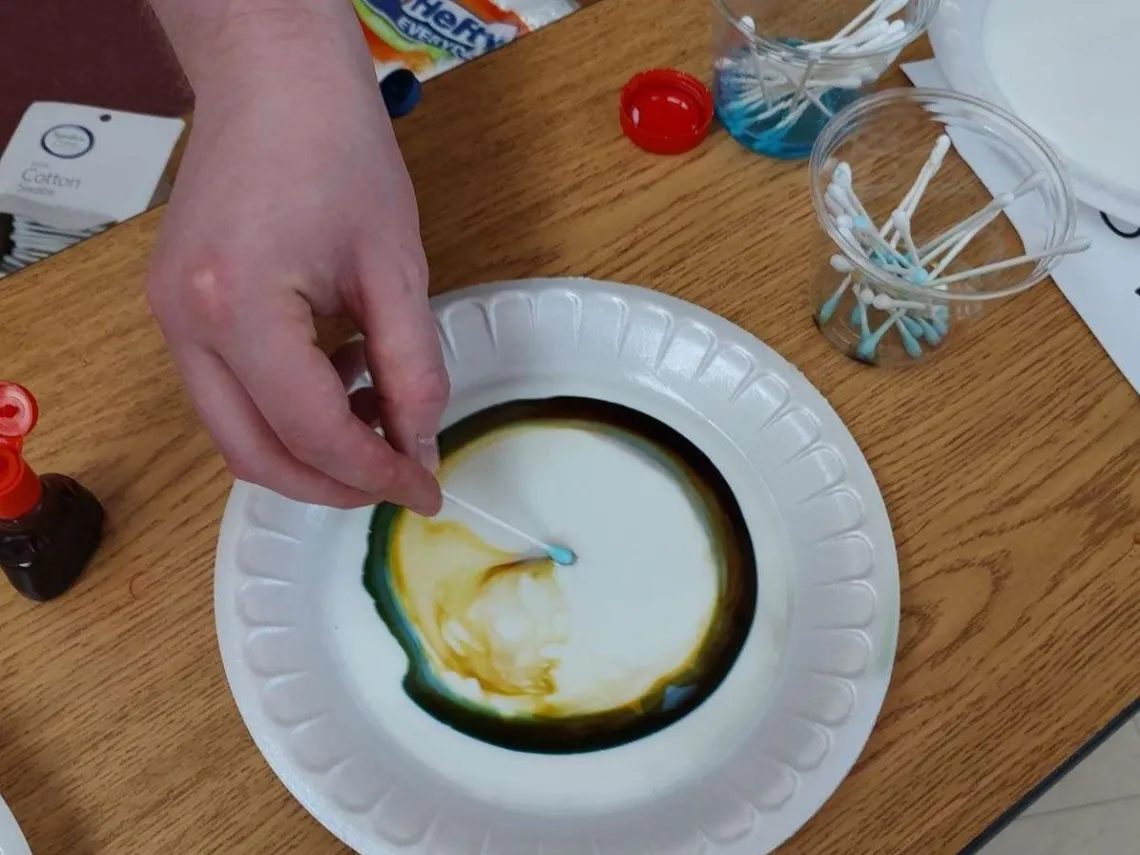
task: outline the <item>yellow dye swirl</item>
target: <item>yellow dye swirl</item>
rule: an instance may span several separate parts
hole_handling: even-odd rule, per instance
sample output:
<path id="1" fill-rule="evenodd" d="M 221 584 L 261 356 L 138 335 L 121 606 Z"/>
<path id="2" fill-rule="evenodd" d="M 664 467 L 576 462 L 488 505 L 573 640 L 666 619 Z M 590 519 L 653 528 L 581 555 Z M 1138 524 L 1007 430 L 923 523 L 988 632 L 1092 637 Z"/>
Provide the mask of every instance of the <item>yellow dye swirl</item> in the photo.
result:
<path id="1" fill-rule="evenodd" d="M 436 674 L 476 682 L 482 695 L 503 698 L 498 705 L 518 711 L 556 715 L 568 711 L 552 709 L 547 700 L 558 692 L 554 673 L 559 663 L 559 647 L 569 642 L 565 603 L 556 576 L 558 568 L 548 557 L 526 559 L 489 545 L 464 524 L 453 521 L 437 521 L 405 513 L 394 530 L 392 559 L 393 583 L 411 624 L 417 630 Z"/>

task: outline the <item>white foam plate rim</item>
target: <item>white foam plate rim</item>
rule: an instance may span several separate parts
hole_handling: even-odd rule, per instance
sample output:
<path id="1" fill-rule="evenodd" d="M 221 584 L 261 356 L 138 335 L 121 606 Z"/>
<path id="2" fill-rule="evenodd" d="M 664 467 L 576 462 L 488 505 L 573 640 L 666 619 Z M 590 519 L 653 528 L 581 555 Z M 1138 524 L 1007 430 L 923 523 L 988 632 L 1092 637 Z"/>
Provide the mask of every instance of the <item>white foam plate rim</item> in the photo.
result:
<path id="1" fill-rule="evenodd" d="M 544 395 L 575 394 L 621 403 L 658 417 L 697 444 L 728 480 L 749 527 L 757 553 L 758 613 L 732 670 L 712 695 L 684 718 L 655 734 L 603 752 L 556 757 L 506 751 L 451 730 L 401 701 L 400 677 L 382 651 L 396 647 L 361 588 L 361 573 L 369 511 L 344 512 L 296 503 L 244 482 L 235 484 L 222 521 L 215 568 L 215 618 L 225 673 L 243 720 L 270 767 L 307 810 L 343 842 L 362 855 L 635 855 L 761 855 L 777 848 L 813 816 L 841 783 L 867 743 L 887 691 L 897 642 L 900 603 L 897 557 L 886 509 L 870 468 L 840 418 L 801 373 L 749 333 L 697 306 L 646 289 L 586 279 L 536 279 L 482 286 L 441 296 L 432 301 L 453 386 L 445 424 L 497 402 Z M 389 663 L 364 676 L 355 663 L 371 658 Z M 598 801 L 599 788 L 614 795 L 612 802 Z M 375 698 L 393 715 L 377 713 Z"/>

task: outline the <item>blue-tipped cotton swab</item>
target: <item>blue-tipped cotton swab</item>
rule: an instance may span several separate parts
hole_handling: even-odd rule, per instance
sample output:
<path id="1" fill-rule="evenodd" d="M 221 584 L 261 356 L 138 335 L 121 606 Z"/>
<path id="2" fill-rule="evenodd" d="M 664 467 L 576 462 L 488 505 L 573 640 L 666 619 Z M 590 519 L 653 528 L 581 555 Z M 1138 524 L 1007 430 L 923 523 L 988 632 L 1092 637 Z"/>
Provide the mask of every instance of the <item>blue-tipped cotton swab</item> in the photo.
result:
<path id="1" fill-rule="evenodd" d="M 444 498 L 540 549 L 558 565 L 569 566 L 576 563 L 577 557 L 573 551 L 566 547 L 549 543 L 524 532 L 499 518 L 461 498 L 460 498 L 443 489 Z"/>

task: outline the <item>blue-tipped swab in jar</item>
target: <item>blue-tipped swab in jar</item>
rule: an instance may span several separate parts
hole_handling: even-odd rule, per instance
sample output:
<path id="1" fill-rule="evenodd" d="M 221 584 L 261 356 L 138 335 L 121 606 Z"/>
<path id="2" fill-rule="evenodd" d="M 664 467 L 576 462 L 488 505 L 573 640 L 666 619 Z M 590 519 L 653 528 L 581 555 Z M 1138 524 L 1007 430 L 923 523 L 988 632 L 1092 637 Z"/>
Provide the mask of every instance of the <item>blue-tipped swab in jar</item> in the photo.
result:
<path id="1" fill-rule="evenodd" d="M 870 301 L 875 308 L 884 311 L 890 311 L 898 309 L 921 310 L 930 310 L 930 304 L 922 302 L 895 299 L 884 293 L 872 294 L 872 300 Z"/>
<path id="2" fill-rule="evenodd" d="M 861 325 L 860 341 L 857 350 L 857 356 L 866 361 L 873 361 L 876 349 L 884 336 L 893 327 L 897 329 L 905 350 L 913 358 L 919 358 L 923 353 L 920 339 L 926 335 L 923 326 L 915 322 L 910 315 L 908 309 L 928 309 L 927 304 L 917 302 L 896 300 L 882 293 L 875 294 L 868 286 L 859 290 L 859 306 L 865 314 L 867 306 L 890 312 L 889 317 L 873 333 L 869 333 L 866 327 Z"/>
<path id="3" fill-rule="evenodd" d="M 880 266 L 884 266 L 883 262 L 888 262 L 888 266 L 893 265 L 903 268 L 907 268 L 915 266 L 917 262 L 900 253 L 885 240 L 869 218 L 861 215 L 857 220 L 849 222 L 840 217 L 836 219 L 837 228 L 846 236 L 854 230 L 854 234 L 862 236 L 867 239 L 859 245 L 874 247 L 874 252 L 868 254 L 871 261 L 879 261 Z M 875 259 L 875 252 L 879 253 L 880 259 Z"/>
<path id="4" fill-rule="evenodd" d="M 936 346 L 941 343 L 943 333 L 940 333 L 935 324 L 918 314 L 904 316 L 905 320 L 909 321 L 915 325 L 920 329 L 922 337 L 931 345 Z"/>
<path id="5" fill-rule="evenodd" d="M 463 499 L 462 499 L 443 489 L 444 498 L 465 509 L 471 513 L 529 543 L 539 549 L 558 565 L 567 566 L 575 564 L 577 560 L 576 554 L 570 549 L 564 546 L 549 543 L 527 533 Z"/>
<path id="6" fill-rule="evenodd" d="M 836 290 L 824 303 L 819 310 L 818 319 L 820 323 L 827 323 L 836 309 L 841 298 L 853 281 L 852 273 L 854 268 L 850 263 L 840 255 L 836 254 L 831 257 L 831 265 L 834 270 L 845 275 L 840 285 Z"/>
<path id="7" fill-rule="evenodd" d="M 1013 201 L 1041 185 L 1045 177 L 1034 172 L 1012 191 L 995 197 L 986 206 L 919 248 L 913 234 L 912 217 L 952 145 L 947 134 L 940 134 L 917 177 L 887 221 L 878 229 L 854 191 L 851 166 L 843 161 L 834 167 L 825 195 L 825 206 L 841 239 L 874 267 L 920 287 L 944 292 L 949 284 L 1055 254 L 1086 248 L 1080 241 L 1037 255 L 1008 260 L 951 277 L 940 276 L 970 241 Z M 948 310 L 922 299 L 900 300 L 875 291 L 858 272 L 858 263 L 838 255 L 831 258 L 831 268 L 844 276 L 839 286 L 822 304 L 816 319 L 825 323 L 833 317 L 844 294 L 850 291 L 855 298 L 848 320 L 860 335 L 855 354 L 864 361 L 874 362 L 879 344 L 890 330 L 895 330 L 907 355 L 916 360 L 923 355 L 923 342 L 937 347 L 948 332 Z M 871 329 L 869 313 L 869 309 L 884 312 L 886 317 Z"/>
<path id="8" fill-rule="evenodd" d="M 922 325 L 914 318 L 909 314 L 904 312 L 900 317 L 900 321 L 905 325 L 912 335 L 920 339 L 924 337 L 924 333 Z"/>
<path id="9" fill-rule="evenodd" d="M 921 347 L 913 336 L 900 321 L 904 311 L 900 310 L 893 313 L 875 330 L 869 333 L 865 324 L 862 329 L 859 343 L 856 349 L 856 354 L 862 361 L 873 361 L 878 345 L 890 329 L 897 328 L 904 343 L 904 347 L 909 355 L 916 359 L 922 352 Z M 864 318 L 866 311 L 864 304 L 861 300 L 859 304 L 863 309 Z"/>
<path id="10" fill-rule="evenodd" d="M 999 261 L 948 276 L 942 274 L 976 236 L 1018 198 L 1042 186 L 1046 176 L 1034 172 L 1010 192 L 997 195 L 979 210 L 920 247 L 913 232 L 913 216 L 951 146 L 948 135 L 940 134 L 917 177 L 885 223 L 878 227 L 853 189 L 852 167 L 843 161 L 834 166 L 824 197 L 825 209 L 848 255 L 832 255 L 829 265 L 843 277 L 838 286 L 821 305 L 816 318 L 821 324 L 831 322 L 845 293 L 855 297 L 847 320 L 860 337 L 854 354 L 864 361 L 875 362 L 880 343 L 889 332 L 896 330 L 899 342 L 910 359 L 921 359 L 925 346 L 939 346 L 949 331 L 949 308 L 934 301 L 947 299 L 934 295 L 960 282 L 1046 258 L 1084 251 L 1090 243 L 1080 238 L 1046 250 Z M 877 292 L 880 287 L 892 290 L 890 276 L 921 289 L 912 299 L 902 300 Z M 888 279 L 876 286 L 876 277 L 864 270 L 864 263 L 881 271 Z M 930 300 L 921 298 L 921 290 L 932 290 Z M 886 317 L 872 318 L 870 311 L 885 313 Z"/>
<path id="11" fill-rule="evenodd" d="M 932 345 L 938 345 L 945 333 L 945 327 L 937 321 L 942 316 L 938 310 L 942 308 L 926 302 L 895 299 L 884 293 L 873 294 L 872 304 L 877 310 L 891 312 L 901 312 L 901 319 L 914 336 L 923 338 Z M 929 315 L 928 320 L 923 314 Z"/>

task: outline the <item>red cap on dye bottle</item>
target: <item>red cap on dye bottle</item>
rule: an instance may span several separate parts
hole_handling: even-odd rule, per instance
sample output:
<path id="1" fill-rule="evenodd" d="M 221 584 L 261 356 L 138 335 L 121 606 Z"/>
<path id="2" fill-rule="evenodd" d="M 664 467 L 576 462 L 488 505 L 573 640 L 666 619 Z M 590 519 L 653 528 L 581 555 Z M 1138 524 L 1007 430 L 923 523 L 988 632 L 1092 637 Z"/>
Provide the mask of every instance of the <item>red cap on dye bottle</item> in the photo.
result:
<path id="1" fill-rule="evenodd" d="M 651 69 L 637 74 L 626 83 L 621 92 L 620 109 L 621 127 L 626 136 L 642 149 L 656 154 L 675 155 L 689 151 L 697 146 L 706 136 L 712 121 L 714 111 L 711 93 L 699 80 L 691 75 L 672 69 Z"/>
<path id="2" fill-rule="evenodd" d="M 21 454 L 24 439 L 35 426 L 38 420 L 38 406 L 32 394 L 26 389 L 16 384 L 0 382 L 0 519 L 12 520 L 20 518 L 35 508 L 42 496 L 42 485 L 39 478 L 24 460 Z"/>

